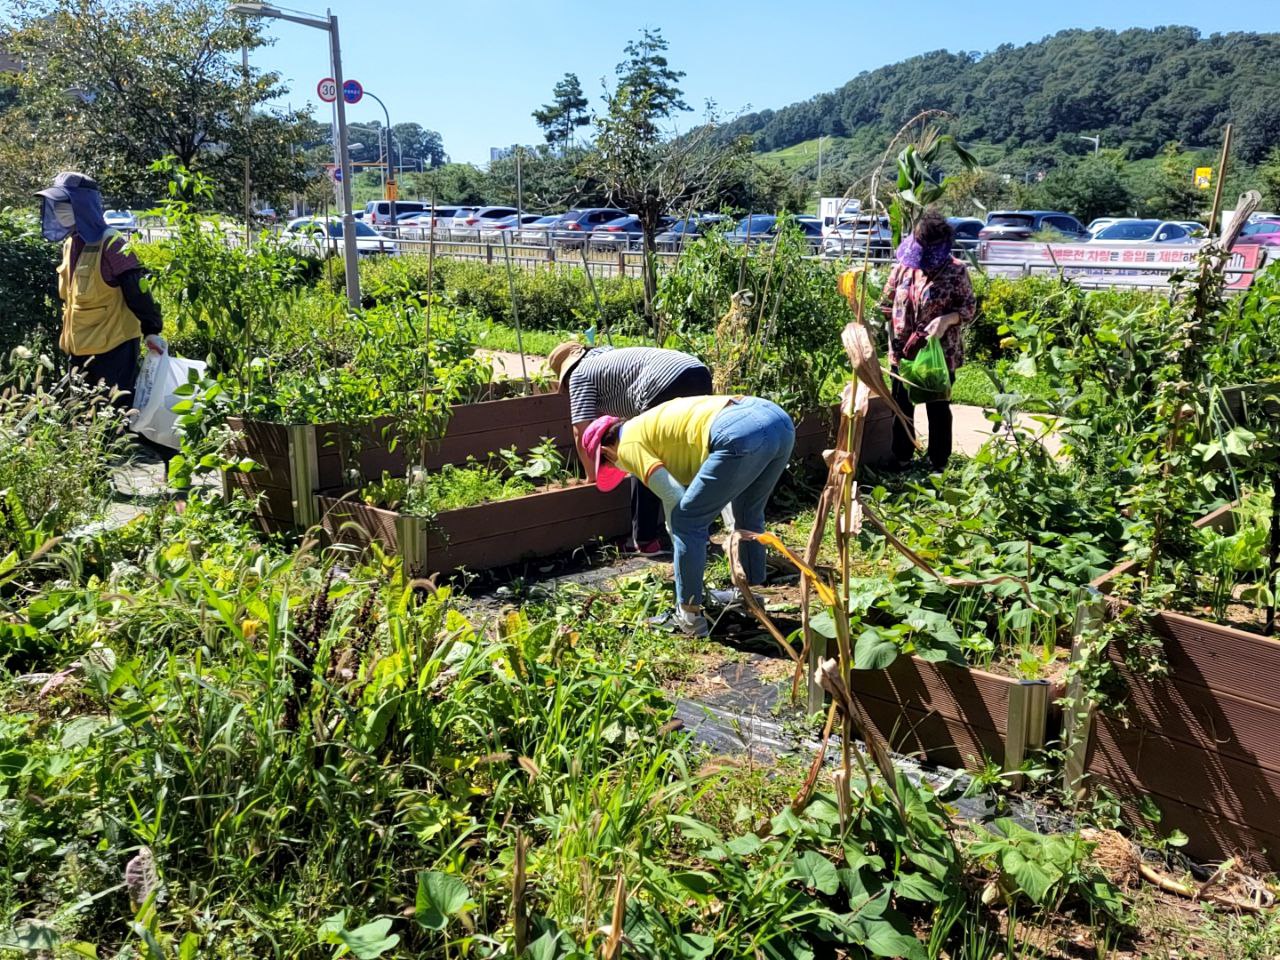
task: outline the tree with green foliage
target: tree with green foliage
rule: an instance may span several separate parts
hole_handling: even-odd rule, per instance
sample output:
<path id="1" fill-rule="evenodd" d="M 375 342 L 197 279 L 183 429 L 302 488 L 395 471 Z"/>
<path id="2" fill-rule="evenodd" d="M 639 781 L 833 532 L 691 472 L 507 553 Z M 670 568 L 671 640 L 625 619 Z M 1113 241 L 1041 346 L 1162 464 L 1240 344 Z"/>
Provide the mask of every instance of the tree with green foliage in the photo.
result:
<path id="1" fill-rule="evenodd" d="M 513 154 L 491 162 L 487 170 L 488 202 L 514 206 L 519 200 L 527 212 L 560 210 L 570 206 L 607 205 L 608 196 L 583 162 L 590 151 L 576 144 L 560 149 L 545 147 L 534 149 L 519 148 L 519 157 Z M 517 189 L 517 164 L 519 168 L 520 183 Z"/>
<path id="2" fill-rule="evenodd" d="M 590 122 L 587 112 L 588 101 L 584 95 L 579 79 L 576 74 L 567 72 L 553 89 L 553 102 L 533 111 L 534 120 L 543 131 L 548 144 L 566 148 L 576 130 Z"/>
<path id="3" fill-rule="evenodd" d="M 1145 177 L 1138 179 L 1131 189 L 1136 203 L 1142 215 L 1163 219 L 1188 220 L 1195 218 L 1207 205 L 1206 192 L 1196 188 L 1194 181 L 1194 170 L 1198 163 L 1194 156 L 1183 151 L 1178 143 L 1168 143 L 1163 149 L 1157 166 Z"/>
<path id="4" fill-rule="evenodd" d="M 1272 149 L 1265 162 L 1259 166 L 1258 173 L 1264 192 L 1264 203 L 1270 210 L 1280 209 L 1280 145 Z"/>
<path id="5" fill-rule="evenodd" d="M 398 162 L 421 161 L 424 167 L 439 167 L 448 160 L 441 135 L 437 131 L 424 128 L 421 124 L 414 122 L 394 124 L 392 128 L 392 140 Z"/>
<path id="6" fill-rule="evenodd" d="M 1234 121 L 1241 162 L 1256 163 L 1280 140 L 1280 33 L 1225 33 L 1206 36 L 1187 26 L 1117 31 L 1069 29 L 1026 45 L 1003 44 L 985 53 L 934 51 L 860 74 L 839 88 L 789 106 L 747 114 L 723 125 L 721 137 L 751 136 L 757 150 L 771 151 L 793 146 L 825 134 L 884 142 L 925 104 L 956 117 L 952 131 L 965 142 L 980 142 L 1004 148 L 1004 152 L 1045 150 L 1043 158 L 1003 168 L 1021 180 L 1027 170 L 1047 169 L 1082 147 L 1079 134 L 1101 135 L 1103 145 L 1127 147 L 1132 158 L 1154 157 L 1169 140 L 1195 147 L 1219 143 L 1223 122 Z M 881 154 L 869 144 L 861 152 L 860 177 Z"/>
<path id="7" fill-rule="evenodd" d="M 677 85 L 686 73 L 671 69 L 665 55 L 669 45 L 659 30 L 646 28 L 641 31 L 641 39 L 628 42 L 624 48 L 625 59 L 616 66 L 617 91 L 629 90 L 627 99 L 632 108 L 643 103 L 647 121 L 644 128 L 652 139 L 657 136 L 657 120 L 670 118 L 676 112 L 688 111 L 690 107 L 682 100 L 683 92 Z M 610 101 L 618 99 L 615 92 Z"/>
<path id="8" fill-rule="evenodd" d="M 655 239 L 667 214 L 681 215 L 705 209 L 719 198 L 722 190 L 747 158 L 750 146 L 744 138 L 724 146 L 716 136 L 717 125 L 714 116 L 685 135 L 664 139 L 658 135 L 655 119 L 663 108 L 654 108 L 654 92 L 621 83 L 609 98 L 607 112 L 597 119 L 596 150 L 585 158 L 580 171 L 600 183 L 614 205 L 632 211 L 640 221 L 646 258 L 644 277 L 646 313 L 658 334 L 652 301 L 656 292 Z"/>
<path id="9" fill-rule="evenodd" d="M 1049 173 L 1032 191 L 1036 204 L 1046 209 L 1060 210 L 1072 214 L 1085 224 L 1098 217 L 1129 214 L 1134 208 L 1134 199 L 1121 173 L 1123 159 L 1112 151 L 1105 151 L 1101 154 L 1060 166 Z"/>
<path id="10" fill-rule="evenodd" d="M 215 184 L 215 202 L 224 209 L 240 209 L 245 156 L 251 158 L 255 194 L 273 200 L 305 185 L 302 159 L 293 148 L 299 144 L 299 114 L 268 107 L 288 92 L 277 73 L 241 69 L 242 46 L 254 50 L 268 43 L 257 20 L 235 17 L 217 0 L 16 0 L 5 46 L 27 66 L 16 81 L 33 122 L 32 137 L 38 140 L 68 138 L 75 142 L 78 165 L 95 176 L 112 204 L 149 205 L 160 196 L 165 183 L 149 170 L 153 160 L 173 156 L 184 166 L 205 173 Z"/>

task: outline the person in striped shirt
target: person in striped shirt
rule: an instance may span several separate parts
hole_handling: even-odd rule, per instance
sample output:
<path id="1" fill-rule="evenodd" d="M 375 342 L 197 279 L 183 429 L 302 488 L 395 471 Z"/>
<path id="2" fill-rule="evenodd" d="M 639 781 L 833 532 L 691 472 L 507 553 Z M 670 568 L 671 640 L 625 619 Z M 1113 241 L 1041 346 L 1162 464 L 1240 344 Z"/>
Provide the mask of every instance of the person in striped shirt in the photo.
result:
<path id="1" fill-rule="evenodd" d="M 595 459 L 587 455 L 583 445 L 583 435 L 589 423 L 601 416 L 631 418 L 674 398 L 711 395 L 713 379 L 708 368 L 696 357 L 674 350 L 646 347 L 589 347 L 571 341 L 559 344 L 549 355 L 549 364 L 570 401 L 570 418 L 578 454 L 590 482 L 595 481 Z M 643 483 L 633 479 L 631 492 L 632 532 L 629 547 L 637 553 L 654 556 L 665 552 L 661 543 L 661 501 Z"/>

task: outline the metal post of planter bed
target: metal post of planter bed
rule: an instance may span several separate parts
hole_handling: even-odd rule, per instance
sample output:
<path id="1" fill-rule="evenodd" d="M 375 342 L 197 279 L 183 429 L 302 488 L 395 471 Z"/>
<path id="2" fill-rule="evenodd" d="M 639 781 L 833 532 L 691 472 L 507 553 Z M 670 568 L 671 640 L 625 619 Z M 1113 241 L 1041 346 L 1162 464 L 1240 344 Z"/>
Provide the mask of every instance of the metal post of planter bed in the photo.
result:
<path id="1" fill-rule="evenodd" d="M 395 518 L 395 526 L 397 545 L 401 559 L 402 570 L 406 579 L 410 579 L 427 570 L 428 538 L 425 531 L 423 519 L 412 515 L 400 514 Z"/>
<path id="2" fill-rule="evenodd" d="M 816 678 L 819 667 L 827 657 L 828 641 L 827 637 L 814 630 L 810 630 L 807 664 L 807 674 L 806 678 L 807 692 L 807 700 L 806 709 L 808 714 L 814 714 L 822 710 L 825 704 L 825 693 Z"/>
<path id="3" fill-rule="evenodd" d="M 318 453 L 315 427 L 308 425 L 291 425 L 287 427 L 291 494 L 294 522 L 299 528 L 306 529 L 319 522 L 316 498 L 318 482 Z"/>
<path id="4" fill-rule="evenodd" d="M 1086 792 L 1085 775 L 1086 756 L 1097 704 L 1093 702 L 1082 702 L 1082 685 L 1079 677 L 1073 677 L 1067 689 L 1067 708 L 1064 712 L 1062 737 L 1064 750 L 1063 783 L 1065 796 L 1075 801 L 1083 800 Z M 1075 664 L 1083 655 L 1081 640 L 1087 633 L 1102 626 L 1106 616 L 1106 600 L 1099 591 L 1091 587 L 1086 589 L 1078 604 L 1072 634 L 1071 663 Z"/>
<path id="5" fill-rule="evenodd" d="M 1009 688 L 1007 711 L 1006 739 L 1003 770 L 1013 788 L 1020 787 L 1024 778 L 1020 768 L 1030 752 L 1044 748 L 1045 743 L 1050 686 L 1046 680 L 1024 680 Z"/>

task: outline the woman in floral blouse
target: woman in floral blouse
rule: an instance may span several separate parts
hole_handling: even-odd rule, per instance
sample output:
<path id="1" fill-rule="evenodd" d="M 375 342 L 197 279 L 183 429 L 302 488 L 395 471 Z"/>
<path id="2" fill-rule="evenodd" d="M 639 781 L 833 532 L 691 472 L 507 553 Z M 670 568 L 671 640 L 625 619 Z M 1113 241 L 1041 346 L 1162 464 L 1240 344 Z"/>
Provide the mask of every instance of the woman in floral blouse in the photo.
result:
<path id="1" fill-rule="evenodd" d="M 932 209 L 923 215 L 910 235 L 901 242 L 878 307 L 890 322 L 889 351 L 892 371 L 896 374 L 900 360 L 913 358 L 929 336 L 939 336 L 953 382 L 956 370 L 963 364 L 962 329 L 972 321 L 975 311 L 975 299 L 966 266 L 951 255 L 955 232 L 943 216 Z M 952 416 L 949 399 L 926 403 L 929 428 L 928 455 L 932 469 L 939 473 L 946 467 L 952 449 Z M 913 436 L 901 422 L 895 420 L 892 448 L 900 466 L 907 467 L 913 455 Z M 893 397 L 910 420 L 915 412 L 904 385 L 895 378 L 892 385 Z"/>

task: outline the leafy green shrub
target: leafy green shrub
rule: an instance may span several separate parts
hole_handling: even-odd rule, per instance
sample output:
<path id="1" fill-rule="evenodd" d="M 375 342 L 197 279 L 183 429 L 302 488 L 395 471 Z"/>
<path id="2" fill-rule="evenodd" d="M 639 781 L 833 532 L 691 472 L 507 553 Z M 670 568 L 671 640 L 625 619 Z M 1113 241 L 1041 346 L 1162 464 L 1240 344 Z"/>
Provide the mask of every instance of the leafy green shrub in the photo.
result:
<path id="1" fill-rule="evenodd" d="M 99 515 L 112 494 L 109 457 L 121 451 L 123 421 L 97 389 L 86 388 L 80 379 L 64 379 L 50 385 L 52 362 L 46 357 L 33 358 L 25 348 L 15 348 L 16 366 L 0 375 L 0 545 L 0 554 L 30 555 L 48 539 Z"/>
<path id="2" fill-rule="evenodd" d="M 428 518 L 440 512 L 517 498 L 532 493 L 539 488 L 563 484 L 573 476 L 551 438 L 545 438 L 524 457 L 515 446 L 501 450 L 482 463 L 471 457 L 465 465 L 445 465 L 436 471 L 416 471 L 408 478 L 383 476 L 381 480 L 365 486 L 361 497 L 369 504 Z"/>
<path id="3" fill-rule="evenodd" d="M 3 316 L 0 320 L 0 353 L 5 354 L 20 344 L 28 344 L 36 350 L 56 343 L 60 322 L 60 309 L 57 288 L 57 269 L 60 257 L 59 247 L 44 240 L 35 218 L 7 209 L 0 211 L 0 303 L 4 304 Z"/>
<path id="4" fill-rule="evenodd" d="M 726 388 L 769 397 L 797 415 L 819 406 L 823 387 L 833 373 L 848 369 L 839 336 L 853 316 L 837 287 L 837 265 L 810 257 L 809 247 L 796 230 L 784 231 L 776 244 L 752 248 L 731 244 L 721 232 L 713 231 L 688 246 L 673 268 L 660 275 L 655 306 L 671 339 L 690 345 L 708 361 Z M 748 296 L 738 298 L 739 308 L 729 315 L 737 292 L 746 291 Z"/>
<path id="5" fill-rule="evenodd" d="M 1000 356 L 1001 326 L 1007 325 L 1015 315 L 1039 313 L 1047 317 L 1056 316 L 1066 305 L 1064 299 L 1067 288 L 1080 291 L 1054 276 L 1038 275 L 1017 278 L 995 277 L 972 273 L 978 310 L 974 321 L 965 332 L 966 352 L 972 360 L 987 361 Z M 1085 316 L 1098 323 L 1107 312 L 1121 312 L 1154 307 L 1166 296 L 1154 291 L 1121 287 L 1086 291 L 1082 307 Z"/>

